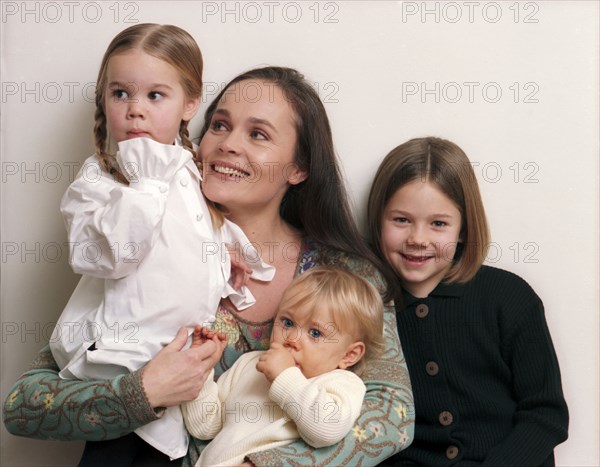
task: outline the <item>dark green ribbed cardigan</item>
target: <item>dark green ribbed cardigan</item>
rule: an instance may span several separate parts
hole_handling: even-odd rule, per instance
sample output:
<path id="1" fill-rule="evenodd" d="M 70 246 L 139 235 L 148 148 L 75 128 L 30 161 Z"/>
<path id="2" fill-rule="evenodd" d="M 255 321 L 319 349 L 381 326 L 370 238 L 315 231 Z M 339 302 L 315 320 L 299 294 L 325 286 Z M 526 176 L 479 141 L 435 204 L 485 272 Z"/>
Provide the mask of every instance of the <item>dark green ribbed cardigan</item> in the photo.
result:
<path id="1" fill-rule="evenodd" d="M 472 280 L 465 284 L 441 284 L 426 298 L 416 298 L 405 292 L 396 305 L 398 329 L 411 378 L 416 410 L 415 438 L 411 446 L 388 460 L 387 465 L 420 465 L 437 466 L 450 465 L 469 466 L 480 465 L 505 467 L 554 466 L 553 448 L 567 438 L 568 411 L 562 390 L 559 366 L 545 318 L 542 301 L 526 282 L 514 274 L 500 269 L 483 266 Z"/>

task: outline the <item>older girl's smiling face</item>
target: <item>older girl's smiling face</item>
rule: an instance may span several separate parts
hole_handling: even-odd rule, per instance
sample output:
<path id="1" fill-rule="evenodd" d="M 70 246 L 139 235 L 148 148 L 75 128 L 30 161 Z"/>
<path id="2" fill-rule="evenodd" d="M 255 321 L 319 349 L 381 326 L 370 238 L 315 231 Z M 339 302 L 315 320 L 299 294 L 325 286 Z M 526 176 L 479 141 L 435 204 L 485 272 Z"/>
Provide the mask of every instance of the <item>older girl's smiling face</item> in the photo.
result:
<path id="1" fill-rule="evenodd" d="M 252 213 L 272 209 L 278 212 L 281 201 L 290 184 L 298 184 L 307 177 L 294 163 L 297 141 L 295 113 L 281 89 L 272 83 L 254 80 L 246 80 L 234 84 L 224 93 L 215 110 L 210 125 L 199 146 L 199 154 L 203 163 L 203 192 L 207 198 L 223 206 L 235 217 L 236 212 Z"/>
<path id="2" fill-rule="evenodd" d="M 442 281 L 452 264 L 460 237 L 462 221 L 460 211 L 451 199 L 447 196 L 433 182 L 417 180 L 400 187 L 392 196 L 385 207 L 382 222 L 381 244 L 385 257 L 401 278 L 403 288 L 416 297 L 425 297 Z"/>

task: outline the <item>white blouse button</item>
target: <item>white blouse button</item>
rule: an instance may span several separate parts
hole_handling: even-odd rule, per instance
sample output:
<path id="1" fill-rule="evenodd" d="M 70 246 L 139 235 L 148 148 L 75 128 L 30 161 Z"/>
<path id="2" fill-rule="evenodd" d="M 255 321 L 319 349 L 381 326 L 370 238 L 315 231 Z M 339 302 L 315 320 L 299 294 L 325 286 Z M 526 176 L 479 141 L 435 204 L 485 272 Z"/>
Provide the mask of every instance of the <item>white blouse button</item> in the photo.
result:
<path id="1" fill-rule="evenodd" d="M 183 177 L 182 179 L 181 177 L 180 184 L 181 186 L 186 187 L 188 185 L 189 181 L 187 177 Z"/>
<path id="2" fill-rule="evenodd" d="M 167 192 L 168 191 L 168 187 L 166 186 L 160 186 L 159 191 L 163 194 Z"/>
<path id="3" fill-rule="evenodd" d="M 197 214 L 196 216 L 196 220 L 199 221 L 201 221 L 203 216 L 201 215 L 203 214 Z"/>

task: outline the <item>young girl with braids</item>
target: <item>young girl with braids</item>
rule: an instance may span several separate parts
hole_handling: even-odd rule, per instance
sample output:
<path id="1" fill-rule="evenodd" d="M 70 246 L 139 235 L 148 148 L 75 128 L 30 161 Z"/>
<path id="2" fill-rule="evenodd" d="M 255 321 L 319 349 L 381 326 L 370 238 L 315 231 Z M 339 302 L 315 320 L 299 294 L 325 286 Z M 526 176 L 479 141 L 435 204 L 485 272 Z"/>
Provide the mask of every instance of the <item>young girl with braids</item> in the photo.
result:
<path id="1" fill-rule="evenodd" d="M 94 380 L 107 379 L 140 369 L 168 343 L 182 326 L 193 332 L 194 325 L 211 321 L 221 298 L 227 296 L 242 309 L 254 303 L 252 295 L 243 284 L 250 272 L 258 280 L 270 280 L 274 272 L 272 267 L 262 263 L 241 230 L 209 206 L 200 190 L 201 175 L 195 163 L 186 125 L 199 108 L 202 85 L 202 56 L 197 44 L 186 31 L 171 25 L 139 24 L 124 30 L 112 40 L 102 60 L 96 87 L 95 139 L 96 153 L 88 159 L 64 196 L 61 205 L 70 244 L 70 262 L 75 272 L 83 276 L 58 322 L 51 340 L 51 352 L 61 369 L 60 376 L 66 379 Z M 180 409 L 176 406 L 167 408 L 161 418 L 136 430 L 139 437 L 172 459 L 181 457 L 187 452 L 188 440 Z M 241 258 L 235 261 L 224 246 L 238 242 L 243 246 L 250 269 Z M 102 464 L 102 453 L 91 454 L 94 463 Z M 111 150 L 112 142 L 119 145 L 115 155 Z"/>

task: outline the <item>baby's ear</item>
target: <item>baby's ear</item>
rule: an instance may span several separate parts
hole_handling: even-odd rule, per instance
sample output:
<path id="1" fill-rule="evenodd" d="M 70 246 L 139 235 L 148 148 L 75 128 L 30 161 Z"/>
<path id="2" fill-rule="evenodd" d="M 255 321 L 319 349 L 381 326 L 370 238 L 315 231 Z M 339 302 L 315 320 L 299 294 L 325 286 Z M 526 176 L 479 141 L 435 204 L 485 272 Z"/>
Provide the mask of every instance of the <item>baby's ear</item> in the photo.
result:
<path id="1" fill-rule="evenodd" d="M 358 341 L 349 345 L 344 355 L 338 365 L 338 369 L 345 369 L 351 367 L 357 363 L 361 359 L 364 354 L 366 349 L 365 345 L 362 341 Z"/>

